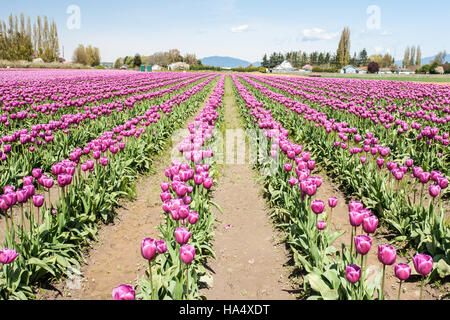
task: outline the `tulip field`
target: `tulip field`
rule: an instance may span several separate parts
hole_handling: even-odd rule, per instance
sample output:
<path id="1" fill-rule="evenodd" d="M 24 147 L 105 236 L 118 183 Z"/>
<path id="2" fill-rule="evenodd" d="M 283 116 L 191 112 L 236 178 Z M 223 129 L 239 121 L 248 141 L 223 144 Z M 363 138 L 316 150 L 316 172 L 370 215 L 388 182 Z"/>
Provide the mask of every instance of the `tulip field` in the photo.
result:
<path id="1" fill-rule="evenodd" d="M 221 259 L 215 249 L 216 227 L 227 215 L 215 201 L 226 166 L 221 161 L 221 138 L 228 127 L 224 118 L 230 104 L 223 101 L 226 94 L 233 97 L 242 128 L 253 133 L 252 144 L 259 146 L 259 154 L 250 165 L 261 181 L 262 194 L 274 227 L 284 235 L 286 254 L 291 258 L 300 299 L 368 300 L 401 299 L 406 286 L 419 290 L 418 300 L 424 297 L 424 287 L 441 286 L 444 298 L 449 298 L 448 279 L 450 275 L 449 180 L 450 86 L 396 81 L 270 76 L 245 73 L 141 72 L 90 70 L 0 70 L 0 227 L 3 245 L 0 255 L 0 299 L 35 299 L 39 297 L 39 289 L 66 279 L 74 266 L 83 269 L 86 251 L 96 242 L 99 230 L 114 222 L 121 201 L 134 201 L 136 186 L 170 148 L 175 130 L 187 129 L 186 134 L 173 145 L 179 157 L 164 164 L 163 178 L 157 187 L 162 220 L 154 223 L 160 236 L 145 238 L 131 246 L 139 249 L 146 270 L 136 269 L 137 282 L 133 283 L 114 283 L 108 290 L 109 297 L 118 300 L 167 300 L 200 299 L 205 297 L 204 282 L 216 276 L 207 268 L 208 261 Z M 321 191 L 325 182 L 339 189 L 339 194 Z M 386 285 L 388 277 L 394 278 L 394 290 Z M 376 265 L 381 270 L 374 275 L 371 271 Z M 346 206 L 344 215 L 336 206 Z M 378 260 L 368 259 L 373 252 Z"/>

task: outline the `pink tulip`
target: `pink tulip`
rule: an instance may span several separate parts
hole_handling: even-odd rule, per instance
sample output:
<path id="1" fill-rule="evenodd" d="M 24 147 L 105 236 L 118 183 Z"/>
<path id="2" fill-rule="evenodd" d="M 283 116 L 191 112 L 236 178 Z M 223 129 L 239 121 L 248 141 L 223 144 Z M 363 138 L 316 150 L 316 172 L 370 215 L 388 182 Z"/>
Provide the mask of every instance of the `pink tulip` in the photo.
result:
<path id="1" fill-rule="evenodd" d="M 158 253 L 162 254 L 166 252 L 167 250 L 167 245 L 165 241 L 164 240 L 160 240 L 156 242 L 156 249 Z"/>
<path id="2" fill-rule="evenodd" d="M 194 211 L 190 211 L 189 214 L 188 219 L 189 223 L 193 225 L 197 222 L 199 218 L 199 214 L 198 213 Z"/>
<path id="3" fill-rule="evenodd" d="M 433 260 L 431 256 L 424 254 L 418 254 L 413 257 L 413 262 L 416 272 L 424 276 L 428 275 L 431 271 L 433 267 Z"/>
<path id="4" fill-rule="evenodd" d="M 394 247 L 389 245 L 379 245 L 378 248 L 378 260 L 385 265 L 391 265 L 395 263 L 397 255 Z"/>
<path id="5" fill-rule="evenodd" d="M 348 204 L 349 210 L 350 211 L 358 211 L 362 209 L 363 209 L 363 204 L 359 201 L 350 201 L 349 206 Z"/>
<path id="6" fill-rule="evenodd" d="M 351 264 L 346 267 L 346 277 L 348 281 L 352 283 L 356 283 L 360 279 L 361 275 L 361 268 L 358 266 L 354 264 Z"/>
<path id="7" fill-rule="evenodd" d="M 356 250 L 359 254 L 364 255 L 368 253 L 370 249 L 372 244 L 372 240 L 371 237 L 364 235 L 359 235 L 355 237 L 354 238 L 355 246 Z"/>
<path id="8" fill-rule="evenodd" d="M 18 254 L 15 250 L 6 248 L 3 248 L 0 252 L 0 263 L 5 264 L 9 264 L 13 262 L 18 256 Z"/>
<path id="9" fill-rule="evenodd" d="M 186 244 L 189 240 L 192 234 L 192 232 L 188 232 L 190 231 L 185 227 L 178 227 L 177 229 L 176 227 L 175 233 L 174 231 L 176 241 L 181 245 Z"/>
<path id="10" fill-rule="evenodd" d="M 336 207 L 338 202 L 338 198 L 336 197 L 331 197 L 328 199 L 328 203 L 331 208 L 332 208 Z"/>
<path id="11" fill-rule="evenodd" d="M 180 251 L 180 256 L 182 261 L 186 264 L 190 264 L 194 258 L 195 256 L 195 250 L 194 246 L 184 244 L 186 245 L 181 246 Z"/>
<path id="12" fill-rule="evenodd" d="M 366 233 L 374 233 L 377 227 L 378 223 L 378 218 L 375 216 L 370 216 L 364 218 L 362 223 L 363 229 Z"/>
<path id="13" fill-rule="evenodd" d="M 129 285 L 121 285 L 113 289 L 112 295 L 115 301 L 116 300 L 135 300 L 135 291 L 133 287 Z"/>
<path id="14" fill-rule="evenodd" d="M 411 268 L 408 264 L 400 263 L 398 264 L 396 264 L 394 270 L 395 274 L 398 279 L 403 281 L 408 279 L 411 273 Z"/>
<path id="15" fill-rule="evenodd" d="M 213 179 L 211 177 L 207 177 L 209 178 L 204 179 L 203 185 L 206 189 L 210 189 L 213 184 Z"/>
<path id="16" fill-rule="evenodd" d="M 311 204 L 311 208 L 315 214 L 320 214 L 324 211 L 325 205 L 325 203 L 321 200 L 313 200 Z"/>
<path id="17" fill-rule="evenodd" d="M 318 221 L 317 224 L 317 229 L 320 230 L 324 230 L 326 227 L 326 222 L 324 221 Z"/>
<path id="18" fill-rule="evenodd" d="M 141 245 L 141 253 L 144 259 L 151 260 L 155 257 L 157 249 L 156 243 L 155 239 L 150 238 L 146 238 L 142 240 Z"/>
<path id="19" fill-rule="evenodd" d="M 431 184 L 429 187 L 429 192 L 430 196 L 432 196 L 434 198 L 438 196 L 441 190 L 440 186 L 435 184 Z"/>

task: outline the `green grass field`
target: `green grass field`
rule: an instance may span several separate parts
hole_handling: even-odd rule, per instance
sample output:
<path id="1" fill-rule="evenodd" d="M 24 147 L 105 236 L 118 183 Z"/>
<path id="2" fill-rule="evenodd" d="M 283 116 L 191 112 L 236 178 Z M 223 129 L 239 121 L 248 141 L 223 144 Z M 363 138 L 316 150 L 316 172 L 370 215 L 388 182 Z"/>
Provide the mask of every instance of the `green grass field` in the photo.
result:
<path id="1" fill-rule="evenodd" d="M 440 75 L 419 74 L 409 75 L 385 74 L 352 74 L 330 73 L 320 73 L 321 77 L 332 78 L 345 78 L 368 79 L 384 80 L 407 81 L 430 82 L 435 82 L 450 83 L 450 74 Z"/>

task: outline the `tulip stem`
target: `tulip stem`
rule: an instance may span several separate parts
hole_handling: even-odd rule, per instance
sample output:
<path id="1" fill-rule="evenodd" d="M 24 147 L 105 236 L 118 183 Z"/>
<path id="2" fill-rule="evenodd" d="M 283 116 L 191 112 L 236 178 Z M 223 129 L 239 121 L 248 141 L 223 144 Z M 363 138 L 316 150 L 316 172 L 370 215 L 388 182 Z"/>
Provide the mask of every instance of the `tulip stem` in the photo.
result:
<path id="1" fill-rule="evenodd" d="M 186 297 L 188 301 L 189 299 L 189 264 L 186 264 L 186 275 L 187 279 L 186 284 Z"/>
<path id="2" fill-rule="evenodd" d="M 387 265 L 383 264 L 383 268 L 382 281 L 381 296 L 381 299 L 384 300 L 384 291 L 385 275 L 385 270 L 386 266 Z"/>
<path id="3" fill-rule="evenodd" d="M 398 294 L 397 300 L 400 300 L 401 289 L 402 281 L 403 280 L 400 280 Z"/>
<path id="4" fill-rule="evenodd" d="M 151 260 L 148 260 L 149 266 L 149 275 L 150 279 L 151 291 L 151 300 L 153 300 L 153 286 L 152 273 L 152 269 Z"/>
<path id="5" fill-rule="evenodd" d="M 351 236 L 350 243 L 351 241 L 351 248 L 350 253 L 352 256 L 353 252 L 353 243 L 354 231 L 354 227 L 352 227 Z"/>
<path id="6" fill-rule="evenodd" d="M 421 287 L 420 294 L 420 299 L 418 300 L 422 300 L 423 294 L 424 281 L 425 277 L 422 275 Z"/>
<path id="7" fill-rule="evenodd" d="M 364 300 L 364 269 L 364 255 L 361 254 L 361 281 L 360 285 L 361 289 L 361 300 Z"/>
<path id="8" fill-rule="evenodd" d="M 24 212 L 23 203 L 21 203 L 21 225 L 22 232 L 23 234 L 24 223 L 24 219 L 25 221 L 24 216 Z"/>

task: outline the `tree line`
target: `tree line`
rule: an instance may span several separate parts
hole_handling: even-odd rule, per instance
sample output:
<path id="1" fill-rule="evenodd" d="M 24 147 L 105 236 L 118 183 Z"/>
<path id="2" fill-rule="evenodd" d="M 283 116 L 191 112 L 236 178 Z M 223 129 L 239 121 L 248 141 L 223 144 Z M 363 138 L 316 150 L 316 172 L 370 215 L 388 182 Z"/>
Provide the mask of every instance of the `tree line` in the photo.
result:
<path id="1" fill-rule="evenodd" d="M 10 14 L 8 20 L 8 24 L 3 20 L 0 21 L 0 59 L 13 61 L 20 60 L 25 60 L 30 61 L 35 58 L 40 58 L 46 62 L 52 62 L 58 60 L 59 56 L 59 43 L 57 27 L 54 20 L 50 21 L 47 16 L 42 17 L 38 16 L 32 25 L 30 16 L 26 18 L 22 12 L 19 16 Z"/>
<path id="2" fill-rule="evenodd" d="M 142 64 L 151 65 L 158 65 L 162 67 L 166 67 L 171 64 L 177 62 L 184 62 L 192 66 L 201 64 L 200 60 L 197 59 L 196 55 L 191 53 L 186 53 L 183 57 L 178 49 L 173 49 L 163 52 L 156 52 L 149 56 L 142 56 L 137 52 L 134 57 L 132 56 L 121 57 L 117 58 L 114 64 L 114 68 L 118 69 L 124 64 L 131 68 L 138 67 Z"/>
<path id="3" fill-rule="evenodd" d="M 90 45 L 86 47 L 84 45 L 80 44 L 75 50 L 72 58 L 72 62 L 81 64 L 94 67 L 100 65 L 101 60 L 99 48 L 97 47 L 93 47 Z"/>

